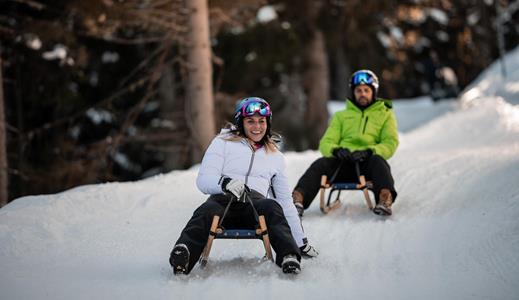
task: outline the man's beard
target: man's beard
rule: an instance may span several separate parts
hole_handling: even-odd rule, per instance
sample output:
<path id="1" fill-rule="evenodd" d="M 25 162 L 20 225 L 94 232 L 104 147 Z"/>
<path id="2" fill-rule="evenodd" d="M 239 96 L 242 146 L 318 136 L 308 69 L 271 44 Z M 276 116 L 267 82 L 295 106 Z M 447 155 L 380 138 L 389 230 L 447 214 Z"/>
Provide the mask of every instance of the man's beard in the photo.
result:
<path id="1" fill-rule="evenodd" d="M 362 98 L 359 98 L 356 102 L 357 105 L 363 108 L 367 107 L 373 102 L 369 100 L 369 99 L 365 97 L 360 97 Z M 361 104 L 361 99 L 364 100 Z"/>

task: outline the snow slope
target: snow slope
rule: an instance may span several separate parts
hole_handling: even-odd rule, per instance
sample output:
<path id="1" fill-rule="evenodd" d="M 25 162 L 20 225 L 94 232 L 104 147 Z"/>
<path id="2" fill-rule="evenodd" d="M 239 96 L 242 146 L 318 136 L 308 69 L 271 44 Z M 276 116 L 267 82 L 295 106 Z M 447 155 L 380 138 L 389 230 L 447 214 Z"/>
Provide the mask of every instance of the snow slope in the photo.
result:
<path id="1" fill-rule="evenodd" d="M 315 202 L 305 214 L 304 225 L 311 243 L 322 253 L 317 259 L 304 261 L 302 274 L 287 277 L 275 264 L 260 261 L 263 251 L 260 241 L 216 240 L 207 266 L 204 271 L 197 266 L 189 276 L 174 277 L 168 263 L 170 249 L 195 208 L 206 198 L 195 187 L 196 167 L 186 171 L 176 171 L 133 183 L 111 183 L 78 187 L 59 194 L 24 197 L 16 200 L 0 210 L 0 299 L 201 299 L 205 297 L 233 299 L 268 299 L 276 297 L 295 299 L 381 299 L 517 299 L 519 292 L 519 108 L 517 104 L 519 73 L 513 71 L 506 80 L 500 77 L 499 68 L 491 67 L 470 87 L 459 102 L 441 102 L 437 105 L 424 98 L 411 102 L 396 102 L 395 108 L 401 127 L 401 144 L 396 154 L 390 161 L 399 193 L 392 218 L 383 218 L 369 212 L 359 191 L 347 193 L 341 208 L 327 216 L 322 215 Z M 292 187 L 319 152 L 308 151 L 301 153 L 286 153 Z M 508 55 L 507 62 L 519 62 L 518 49 Z"/>

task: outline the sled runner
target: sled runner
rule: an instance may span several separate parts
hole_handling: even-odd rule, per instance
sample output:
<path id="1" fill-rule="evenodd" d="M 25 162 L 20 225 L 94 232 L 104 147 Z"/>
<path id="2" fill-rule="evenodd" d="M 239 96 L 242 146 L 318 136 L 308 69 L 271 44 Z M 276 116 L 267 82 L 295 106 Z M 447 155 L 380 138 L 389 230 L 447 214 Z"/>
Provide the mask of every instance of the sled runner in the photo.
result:
<path id="1" fill-rule="evenodd" d="M 326 175 L 322 175 L 321 179 L 320 198 L 320 207 L 321 211 L 325 214 L 341 206 L 340 198 L 340 194 L 342 190 L 362 190 L 368 207 L 371 210 L 373 210 L 373 205 L 368 190 L 371 190 L 373 185 L 371 181 L 366 181 L 364 175 L 360 175 L 359 164 L 355 163 L 357 175 L 359 179 L 359 183 L 346 182 L 340 183 L 332 183 L 343 163 L 341 163 L 329 182 Z M 326 189 L 328 189 L 331 188 L 328 197 L 326 204 L 325 202 L 325 195 Z M 332 196 L 334 192 L 337 192 L 337 195 L 334 201 L 331 203 Z"/>
<path id="2" fill-rule="evenodd" d="M 234 200 L 230 200 L 221 218 L 217 214 L 213 218 L 207 243 L 200 258 L 200 263 L 203 268 L 207 264 L 212 245 L 214 239 L 258 239 L 262 240 L 266 252 L 265 257 L 270 260 L 273 260 L 272 252 L 265 219 L 263 215 L 258 215 L 258 214 L 249 196 L 249 191 L 246 190 L 243 195 L 253 208 L 254 216 L 257 222 L 257 226 L 256 229 L 227 229 L 222 226 L 224 220 L 230 206 L 230 205 Z"/>

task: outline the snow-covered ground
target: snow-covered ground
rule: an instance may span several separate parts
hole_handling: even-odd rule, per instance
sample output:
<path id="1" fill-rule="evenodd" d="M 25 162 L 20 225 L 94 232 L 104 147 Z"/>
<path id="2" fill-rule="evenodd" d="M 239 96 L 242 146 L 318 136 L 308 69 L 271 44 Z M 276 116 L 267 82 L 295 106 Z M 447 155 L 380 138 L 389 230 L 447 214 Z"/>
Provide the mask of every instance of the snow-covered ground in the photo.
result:
<path id="1" fill-rule="evenodd" d="M 170 249 L 195 208 L 206 198 L 195 187 L 196 167 L 186 171 L 176 171 L 137 182 L 82 186 L 59 194 L 23 197 L 0 209 L 0 299 L 215 299 L 270 299 L 277 297 L 302 299 L 517 299 L 519 292 L 519 85 L 519 48 L 507 55 L 508 77 L 504 80 L 497 65 L 492 66 L 468 88 L 459 101 L 445 101 L 434 104 L 424 97 L 415 101 L 396 101 L 395 108 L 400 125 L 401 144 L 395 156 L 390 160 L 399 196 L 394 206 L 394 215 L 388 218 L 376 216 L 367 209 L 360 192 L 348 192 L 341 208 L 325 216 L 320 213 L 317 201 L 305 214 L 304 225 L 311 243 L 321 251 L 317 259 L 303 261 L 302 274 L 287 277 L 275 264 L 259 260 L 263 254 L 261 241 L 215 240 L 207 269 L 196 267 L 189 276 L 174 277 L 168 263 Z M 292 187 L 310 163 L 320 155 L 314 150 L 301 153 L 286 153 Z"/>

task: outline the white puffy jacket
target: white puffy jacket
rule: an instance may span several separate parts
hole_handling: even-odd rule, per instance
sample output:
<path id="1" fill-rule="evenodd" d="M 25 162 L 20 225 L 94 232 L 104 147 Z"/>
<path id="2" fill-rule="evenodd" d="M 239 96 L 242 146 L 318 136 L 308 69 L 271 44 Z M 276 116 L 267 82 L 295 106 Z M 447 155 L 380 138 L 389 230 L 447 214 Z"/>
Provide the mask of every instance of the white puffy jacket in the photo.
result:
<path id="1" fill-rule="evenodd" d="M 235 179 L 241 180 L 249 187 L 259 192 L 266 197 L 276 200 L 281 206 L 285 216 L 291 229 L 292 234 L 296 242 L 299 247 L 303 246 L 306 240 L 297 211 L 292 201 L 288 180 L 286 173 L 286 166 L 284 155 L 279 151 L 267 153 L 264 147 L 260 148 L 255 151 L 245 139 L 238 141 L 234 141 L 224 140 L 229 134 L 221 134 L 213 139 L 204 156 L 201 164 L 196 183 L 199 190 L 205 194 L 219 194 L 223 193 L 222 189 L 219 183 L 222 176 L 226 176 Z M 271 183 L 274 190 L 275 198 L 269 191 Z"/>

